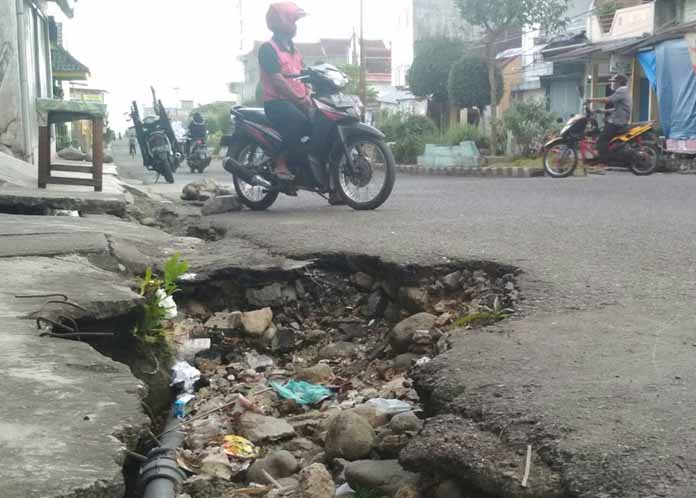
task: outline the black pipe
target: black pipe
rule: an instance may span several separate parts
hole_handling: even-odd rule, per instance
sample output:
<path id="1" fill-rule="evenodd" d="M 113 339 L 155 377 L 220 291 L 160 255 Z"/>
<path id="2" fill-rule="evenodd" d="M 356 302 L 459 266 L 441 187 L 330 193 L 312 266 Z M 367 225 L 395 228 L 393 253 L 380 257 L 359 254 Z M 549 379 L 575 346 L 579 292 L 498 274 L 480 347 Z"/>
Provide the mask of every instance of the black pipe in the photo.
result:
<path id="1" fill-rule="evenodd" d="M 182 482 L 187 477 L 177 464 L 176 455 L 176 449 L 182 445 L 185 437 L 184 433 L 173 429 L 179 424 L 179 420 L 174 416 L 173 411 L 170 411 L 164 433 L 161 438 L 161 446 L 150 451 L 147 456 L 147 462 L 142 465 L 140 472 L 140 485 L 143 490 L 143 498 L 175 498 Z"/>
<path id="2" fill-rule="evenodd" d="M 250 185 L 263 187 L 268 189 L 272 188 L 272 184 L 265 179 L 258 175 L 256 175 L 249 169 L 230 157 L 228 157 L 223 162 L 223 168 L 228 172 L 238 177 Z"/>

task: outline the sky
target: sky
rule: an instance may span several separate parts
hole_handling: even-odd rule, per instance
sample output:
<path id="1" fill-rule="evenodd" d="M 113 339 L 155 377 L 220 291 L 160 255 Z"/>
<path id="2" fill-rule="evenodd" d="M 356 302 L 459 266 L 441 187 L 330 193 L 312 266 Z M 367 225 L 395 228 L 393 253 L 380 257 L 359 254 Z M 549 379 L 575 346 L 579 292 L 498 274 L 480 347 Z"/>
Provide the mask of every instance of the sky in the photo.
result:
<path id="1" fill-rule="evenodd" d="M 246 51 L 255 39 L 264 40 L 270 36 L 265 26 L 265 13 L 270 0 L 81 0 L 76 3 L 75 17 L 69 20 L 56 16 L 64 25 L 64 45 L 73 55 L 91 69 L 90 87 L 107 90 L 111 126 L 120 132 L 128 125 L 125 116 L 133 99 L 143 105 L 150 104 L 149 87 L 153 85 L 166 105 L 174 105 L 180 99 L 191 99 L 201 104 L 219 100 L 230 100 L 226 83 L 242 80 L 242 73 L 238 59 L 242 46 Z M 348 38 L 359 23 L 359 0 L 296 0 L 311 15 L 299 23 L 298 41 L 314 41 L 321 37 Z M 412 56 L 412 39 L 408 29 L 410 0 L 365 0 L 366 37 L 384 39 L 393 43 L 395 63 L 408 62 Z M 243 22 L 240 23 L 240 1 Z M 239 35 L 243 26 L 244 36 Z"/>

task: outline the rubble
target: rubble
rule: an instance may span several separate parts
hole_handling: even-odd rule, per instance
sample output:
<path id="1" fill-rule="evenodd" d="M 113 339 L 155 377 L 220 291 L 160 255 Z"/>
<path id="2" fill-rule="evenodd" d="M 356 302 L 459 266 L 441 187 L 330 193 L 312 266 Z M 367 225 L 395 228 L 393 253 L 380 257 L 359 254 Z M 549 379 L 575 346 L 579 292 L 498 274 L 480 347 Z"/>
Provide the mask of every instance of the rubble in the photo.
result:
<path id="1" fill-rule="evenodd" d="M 260 336 L 272 325 L 273 315 L 272 309 L 268 307 L 260 310 L 242 313 L 241 320 L 241 324 L 246 334 L 253 336 Z"/>
<path id="2" fill-rule="evenodd" d="M 350 461 L 358 460 L 367 457 L 375 446 L 376 440 L 376 435 L 371 425 L 366 419 L 355 413 L 344 412 L 334 418 L 329 426 L 325 444 L 326 451 L 329 458 L 343 458 Z"/>
<path id="3" fill-rule="evenodd" d="M 247 412 L 242 415 L 239 422 L 239 433 L 254 443 L 265 443 L 290 438 L 296 435 L 294 428 L 284 420 L 266 416 L 251 412 Z"/>
<path id="4" fill-rule="evenodd" d="M 221 186 L 211 179 L 205 179 L 192 182 L 188 184 L 183 188 L 181 198 L 185 201 L 206 201 L 216 196 L 226 196 L 231 195 L 234 193 L 232 189 Z"/>
<path id="5" fill-rule="evenodd" d="M 292 477 L 299 469 L 299 463 L 293 454 L 285 450 L 279 450 L 262 459 L 257 460 L 250 468 L 247 475 L 247 479 L 252 483 L 265 484 L 272 484 L 267 478 L 264 472 L 276 479 Z"/>
<path id="6" fill-rule="evenodd" d="M 209 216 L 219 214 L 241 211 L 243 206 L 236 195 L 220 195 L 207 200 L 204 204 L 201 211 L 203 216 Z"/>
<path id="7" fill-rule="evenodd" d="M 304 468 L 299 475 L 299 480 L 300 498 L 334 498 L 336 487 L 330 474 L 324 465 L 317 463 Z"/>
<path id="8" fill-rule="evenodd" d="M 408 483 L 417 481 L 417 475 L 403 469 L 397 460 L 363 460 L 350 463 L 345 470 L 346 479 L 351 488 L 356 489 L 378 490 L 388 496 L 393 497 L 402 487 Z"/>
<path id="9" fill-rule="evenodd" d="M 405 353 L 409 351 L 413 344 L 414 335 L 419 331 L 423 330 L 428 331 L 434 327 L 438 317 L 429 313 L 422 312 L 410 317 L 396 325 L 392 330 L 389 337 L 390 343 L 393 349 L 399 353 Z"/>

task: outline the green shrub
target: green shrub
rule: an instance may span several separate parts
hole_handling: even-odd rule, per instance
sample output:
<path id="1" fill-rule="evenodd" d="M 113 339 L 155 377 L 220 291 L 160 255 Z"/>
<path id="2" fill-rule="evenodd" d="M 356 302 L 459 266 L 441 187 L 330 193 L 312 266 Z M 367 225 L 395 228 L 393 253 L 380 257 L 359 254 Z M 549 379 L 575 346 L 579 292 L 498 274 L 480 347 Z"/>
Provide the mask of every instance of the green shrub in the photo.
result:
<path id="1" fill-rule="evenodd" d="M 545 137 L 557 127 L 556 117 L 553 113 L 546 111 L 546 103 L 540 99 L 535 100 L 515 102 L 503 117 L 503 123 L 506 130 L 511 132 L 524 157 L 533 157 L 541 150 Z"/>
<path id="2" fill-rule="evenodd" d="M 429 118 L 422 116 L 409 116 L 401 114 L 397 114 L 381 119 L 379 125 L 381 131 L 385 133 L 387 142 L 391 142 L 391 147 L 397 162 L 400 163 L 412 164 L 416 162 L 418 157 L 423 154 L 427 139 L 435 135 L 437 131 L 435 124 Z"/>

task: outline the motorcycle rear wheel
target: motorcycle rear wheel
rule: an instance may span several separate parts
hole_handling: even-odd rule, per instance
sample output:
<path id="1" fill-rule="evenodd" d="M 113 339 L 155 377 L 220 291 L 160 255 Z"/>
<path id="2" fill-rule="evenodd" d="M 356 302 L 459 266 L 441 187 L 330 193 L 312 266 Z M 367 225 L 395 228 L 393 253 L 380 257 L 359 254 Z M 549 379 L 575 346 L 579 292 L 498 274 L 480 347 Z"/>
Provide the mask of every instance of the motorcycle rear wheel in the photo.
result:
<path id="1" fill-rule="evenodd" d="M 572 145 L 565 142 L 561 142 L 550 147 L 545 150 L 543 160 L 544 169 L 547 174 L 554 178 L 564 178 L 572 175 L 577 167 L 578 161 L 578 154 L 576 148 Z M 561 168 L 561 161 L 564 161 L 565 166 Z"/>
<path id="2" fill-rule="evenodd" d="M 236 175 L 233 175 L 233 183 L 237 194 L 241 202 L 250 209 L 256 211 L 268 210 L 276 201 L 279 195 L 279 191 L 269 191 L 261 187 L 254 186 L 247 183 Z M 231 157 L 248 168 L 254 169 L 254 165 L 262 163 L 268 159 L 261 147 L 253 143 L 242 144 L 238 147 L 230 147 L 227 157 Z"/>
<path id="3" fill-rule="evenodd" d="M 355 210 L 373 210 L 379 208 L 390 196 L 396 181 L 396 163 L 390 148 L 383 140 L 370 136 L 365 135 L 350 138 L 346 145 L 347 149 L 352 156 L 354 165 L 352 171 L 343 153 L 334 170 L 335 184 L 341 196 L 347 205 Z M 378 179 L 373 187 L 372 184 L 374 179 Z"/>
<path id="4" fill-rule="evenodd" d="M 657 170 L 658 164 L 658 151 L 653 147 L 645 145 L 641 145 L 633 148 L 633 154 L 636 156 L 634 161 L 631 162 L 630 169 L 635 176 L 648 176 L 653 174 Z"/>

